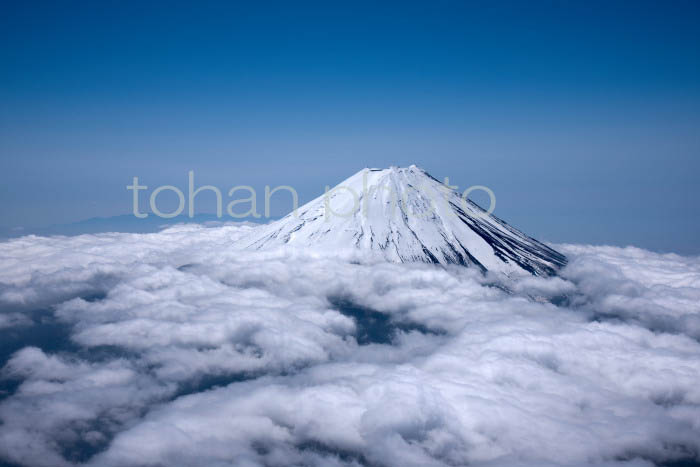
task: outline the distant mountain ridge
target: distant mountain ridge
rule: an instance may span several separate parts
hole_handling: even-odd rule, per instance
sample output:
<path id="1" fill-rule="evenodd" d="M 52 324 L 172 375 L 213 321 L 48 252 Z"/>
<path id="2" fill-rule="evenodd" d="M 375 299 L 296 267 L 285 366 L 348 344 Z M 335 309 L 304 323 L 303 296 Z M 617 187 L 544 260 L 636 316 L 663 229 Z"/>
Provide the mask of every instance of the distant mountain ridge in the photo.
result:
<path id="1" fill-rule="evenodd" d="M 131 214 L 126 214 L 108 217 L 95 217 L 71 223 L 57 224 L 43 227 L 21 228 L 0 227 L 0 240 L 19 237 L 26 235 L 38 235 L 42 236 L 61 235 L 69 236 L 113 232 L 136 233 L 150 233 L 157 232 L 168 226 L 183 223 L 196 223 L 200 224 L 222 222 L 231 222 L 235 219 L 224 217 L 220 218 L 213 214 L 201 213 L 191 218 L 185 215 L 178 216 L 171 218 L 164 218 L 152 215 L 146 218 L 138 218 Z M 246 219 L 234 220 L 239 222 L 252 220 L 247 218 Z"/>
<path id="2" fill-rule="evenodd" d="M 239 246 L 251 249 L 262 249 L 285 245 L 331 250 L 353 248 L 377 253 L 394 262 L 422 262 L 442 264 L 457 264 L 510 274 L 528 273 L 540 276 L 552 275 L 567 262 L 565 256 L 544 244 L 528 236 L 487 212 L 471 201 L 462 199 L 461 194 L 449 188 L 421 169 L 413 165 L 407 168 L 363 169 L 323 195 L 306 204 L 279 220 L 256 228 L 240 241 Z"/>

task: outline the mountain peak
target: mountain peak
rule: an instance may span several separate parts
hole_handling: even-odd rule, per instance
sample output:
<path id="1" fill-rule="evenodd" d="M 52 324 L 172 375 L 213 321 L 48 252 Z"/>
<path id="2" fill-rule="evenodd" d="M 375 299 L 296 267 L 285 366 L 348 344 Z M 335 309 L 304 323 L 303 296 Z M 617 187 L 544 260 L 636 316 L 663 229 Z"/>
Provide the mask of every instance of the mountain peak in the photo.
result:
<path id="1" fill-rule="evenodd" d="M 287 245 L 333 250 L 353 248 L 376 253 L 391 261 L 402 262 L 423 262 L 443 264 L 457 264 L 506 273 L 530 273 L 536 275 L 551 275 L 566 263 L 566 258 L 558 252 L 517 230 L 445 185 L 417 166 L 408 167 L 364 168 L 322 195 L 279 220 L 258 228 L 241 241 L 244 247 L 258 249 Z"/>

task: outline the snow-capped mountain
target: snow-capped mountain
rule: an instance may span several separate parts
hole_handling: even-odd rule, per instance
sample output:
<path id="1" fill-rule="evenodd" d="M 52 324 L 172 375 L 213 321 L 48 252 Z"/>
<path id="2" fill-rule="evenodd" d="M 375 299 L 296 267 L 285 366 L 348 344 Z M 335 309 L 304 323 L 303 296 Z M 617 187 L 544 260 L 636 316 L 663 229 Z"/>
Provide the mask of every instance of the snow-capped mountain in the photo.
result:
<path id="1" fill-rule="evenodd" d="M 460 193 L 450 189 L 423 170 L 413 165 L 407 168 L 363 169 L 334 188 L 279 220 L 255 229 L 241 241 L 240 247 L 260 249 L 283 245 L 338 250 L 348 248 L 356 248 L 369 252 L 376 252 L 393 262 L 423 262 L 475 266 L 483 270 L 498 271 L 508 274 L 526 272 L 536 275 L 552 275 L 567 262 L 563 255 L 512 227 L 468 200 L 463 201 Z"/>

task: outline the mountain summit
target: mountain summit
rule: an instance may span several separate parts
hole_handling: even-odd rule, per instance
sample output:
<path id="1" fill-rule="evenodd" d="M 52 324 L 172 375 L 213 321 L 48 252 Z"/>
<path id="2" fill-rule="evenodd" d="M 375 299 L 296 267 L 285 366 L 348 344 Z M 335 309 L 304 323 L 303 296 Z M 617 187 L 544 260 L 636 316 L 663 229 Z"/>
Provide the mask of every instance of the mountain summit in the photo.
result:
<path id="1" fill-rule="evenodd" d="M 486 270 L 503 272 L 507 274 L 527 272 L 536 275 L 552 275 L 567 262 L 563 255 L 512 227 L 437 180 L 420 168 L 413 165 L 407 168 L 363 169 L 324 194 L 277 221 L 254 229 L 251 234 L 241 240 L 241 247 L 260 249 L 288 244 L 294 246 L 320 248 L 335 250 L 353 248 L 381 253 L 387 260 L 398 262 L 422 262 L 471 266 Z"/>

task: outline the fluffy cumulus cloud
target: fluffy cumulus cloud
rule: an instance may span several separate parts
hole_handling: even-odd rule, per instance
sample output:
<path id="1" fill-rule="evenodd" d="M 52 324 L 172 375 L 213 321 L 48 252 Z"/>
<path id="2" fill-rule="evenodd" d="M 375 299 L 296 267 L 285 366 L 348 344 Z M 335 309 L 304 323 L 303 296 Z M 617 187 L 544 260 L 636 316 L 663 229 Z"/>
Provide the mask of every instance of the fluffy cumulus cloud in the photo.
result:
<path id="1" fill-rule="evenodd" d="M 700 259 L 627 248 L 559 245 L 571 262 L 556 278 L 508 278 L 459 267 L 445 268 L 419 264 L 393 264 L 350 254 L 326 254 L 305 250 L 241 251 L 235 241 L 253 227 L 232 224 L 220 226 L 178 226 L 153 234 L 106 234 L 71 237 L 22 237 L 0 245 L 0 465 L 18 466 L 328 466 L 512 466 L 583 465 L 612 466 L 693 465 L 700 457 Z"/>

